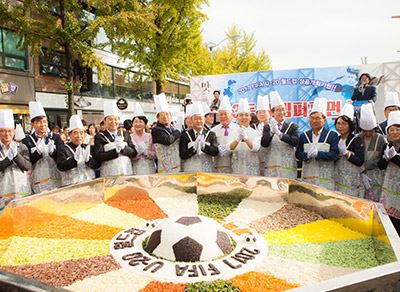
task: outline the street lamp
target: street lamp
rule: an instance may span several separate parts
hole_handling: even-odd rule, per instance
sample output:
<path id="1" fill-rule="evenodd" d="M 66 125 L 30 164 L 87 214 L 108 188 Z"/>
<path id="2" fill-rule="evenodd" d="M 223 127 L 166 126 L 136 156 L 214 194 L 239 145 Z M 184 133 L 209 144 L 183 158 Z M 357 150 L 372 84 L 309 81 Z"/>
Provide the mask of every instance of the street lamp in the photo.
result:
<path id="1" fill-rule="evenodd" d="M 236 39 L 240 38 L 240 35 L 239 34 L 235 34 L 231 36 L 228 36 L 222 40 L 220 42 L 216 44 L 212 42 L 210 42 L 207 44 L 210 52 L 212 52 L 213 49 L 217 47 L 222 43 L 228 39 Z"/>

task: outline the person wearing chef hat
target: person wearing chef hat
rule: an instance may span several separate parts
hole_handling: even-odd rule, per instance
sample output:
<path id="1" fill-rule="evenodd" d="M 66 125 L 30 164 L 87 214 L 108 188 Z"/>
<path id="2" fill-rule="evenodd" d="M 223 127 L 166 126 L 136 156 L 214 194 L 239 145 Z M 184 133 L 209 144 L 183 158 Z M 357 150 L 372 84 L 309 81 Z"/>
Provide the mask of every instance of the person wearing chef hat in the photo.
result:
<path id="1" fill-rule="evenodd" d="M 214 123 L 215 119 L 215 113 L 217 112 L 213 112 L 208 105 L 207 102 L 202 102 L 202 105 L 204 113 L 205 120 L 204 125 L 205 129 L 210 130 L 217 124 Z"/>
<path id="2" fill-rule="evenodd" d="M 100 176 L 131 175 L 133 174 L 132 164 L 131 159 L 137 155 L 137 152 L 127 131 L 118 131 L 118 129 L 120 118 L 116 102 L 112 100 L 106 100 L 104 103 L 104 122 L 105 130 L 96 134 L 94 141 L 94 157 L 100 165 Z"/>
<path id="3" fill-rule="evenodd" d="M 223 96 L 221 99 L 220 105 L 218 109 L 218 114 L 220 123 L 210 130 L 216 134 L 218 146 L 219 153 L 215 158 L 215 164 L 214 171 L 220 173 L 232 173 L 232 165 L 231 163 L 232 153 L 230 149 L 230 145 L 234 138 L 233 134 L 238 130 L 239 126 L 232 122 L 232 107 L 228 96 Z"/>
<path id="4" fill-rule="evenodd" d="M 389 113 L 386 130 L 389 142 L 385 145 L 384 149 L 381 153 L 381 157 L 378 163 L 378 167 L 385 172 L 382 186 L 381 201 L 398 233 L 400 233 L 400 156 L 400 111 L 393 111 Z"/>
<path id="5" fill-rule="evenodd" d="M 381 189 L 383 178 L 383 172 L 379 169 L 377 164 L 385 147 L 386 141 L 386 137 L 376 132 L 376 130 L 378 125 L 376 119 L 372 103 L 370 103 L 361 105 L 359 126 L 361 131 L 358 135 L 361 139 L 364 146 L 364 163 L 361 168 L 361 182 L 363 186 L 364 198 L 378 202 L 380 201 L 381 193 Z"/>
<path id="6" fill-rule="evenodd" d="M 145 115 L 141 106 L 138 102 L 135 102 L 134 109 L 132 124 L 132 131 L 130 135 L 133 143 L 134 144 L 138 154 L 132 161 L 133 170 L 135 174 L 152 174 L 156 172 L 156 163 L 155 165 L 156 151 L 152 139 L 151 134 L 146 132 L 146 128 L 148 121 Z"/>
<path id="7" fill-rule="evenodd" d="M 180 143 L 180 156 L 182 160 L 182 170 L 185 172 L 195 172 L 199 171 L 206 172 L 212 172 L 214 167 L 213 157 L 218 155 L 218 147 L 215 133 L 207 130 L 204 126 L 205 119 L 203 107 L 201 102 L 195 101 L 192 108 L 191 117 L 193 128 L 181 134 Z"/>
<path id="8" fill-rule="evenodd" d="M 339 153 L 338 144 L 339 137 L 336 132 L 329 130 L 324 127 L 326 123 L 327 99 L 317 97 L 314 101 L 312 109 L 309 115 L 311 129 L 301 134 L 299 139 L 299 143 L 295 153 L 297 159 L 303 161 L 303 177 L 304 181 L 315 185 L 324 187 L 330 190 L 335 190 L 334 177 L 334 163 L 338 158 Z"/>
<path id="9" fill-rule="evenodd" d="M 363 192 L 361 192 L 360 177 L 361 167 L 364 162 L 364 146 L 360 137 L 353 134 L 355 127 L 353 122 L 354 114 L 354 106 L 347 102 L 342 109 L 340 116 L 335 121 L 335 127 L 340 136 L 340 139 L 338 144 L 339 152 L 339 158 L 335 163 L 335 190 L 342 193 L 356 197 L 363 197 Z"/>
<path id="10" fill-rule="evenodd" d="M 157 159 L 157 169 L 159 173 L 163 173 L 180 172 L 181 168 L 181 163 L 179 155 L 179 139 L 181 134 L 180 130 L 176 128 L 171 124 L 172 117 L 164 92 L 158 95 L 154 95 L 154 98 L 157 115 L 157 125 L 152 129 L 151 133 L 154 146 L 155 146 Z"/>
<path id="11" fill-rule="evenodd" d="M 393 111 L 400 111 L 400 102 L 399 97 L 397 92 L 386 92 L 385 95 L 384 107 L 384 111 L 385 121 L 381 122 L 378 127 L 379 133 L 386 136 L 386 129 L 388 121 L 387 121 L 389 113 Z"/>
<path id="12" fill-rule="evenodd" d="M 269 108 L 270 108 L 268 95 L 258 95 L 257 99 L 256 110 L 256 116 L 257 122 L 251 124 L 251 128 L 252 128 L 258 131 L 262 135 L 264 127 L 265 126 L 269 124 L 270 115 L 269 114 Z M 260 175 L 264 175 L 265 164 L 265 160 L 267 155 L 267 149 L 263 147 L 262 146 L 258 152 L 260 167 Z"/>
<path id="13" fill-rule="evenodd" d="M 232 169 L 234 174 L 249 175 L 256 176 L 260 175 L 260 168 L 258 154 L 260 147 L 261 136 L 260 132 L 250 127 L 251 113 L 248 101 L 246 98 L 241 98 L 239 101 L 237 116 L 239 127 L 231 134 L 233 139 L 229 146 L 230 151 L 232 151 Z"/>
<path id="14" fill-rule="evenodd" d="M 23 197 L 31 194 L 30 181 L 29 183 L 27 173 L 31 168 L 31 163 L 29 157 L 29 151 L 26 145 L 18 143 L 13 140 L 15 132 L 13 114 L 12 110 L 0 110 L 0 191 L 0 200 L 2 201 L 1 206 L 13 199 Z"/>
<path id="15" fill-rule="evenodd" d="M 62 186 L 70 185 L 85 182 L 95 178 L 95 173 L 94 169 L 96 169 L 101 165 L 92 157 L 91 146 L 84 143 L 86 133 L 80 117 L 77 115 L 70 116 L 69 125 L 69 131 L 70 142 L 60 145 L 57 149 L 57 167 L 61 174 Z"/>
<path id="16" fill-rule="evenodd" d="M 33 193 L 38 193 L 55 189 L 61 186 L 61 180 L 59 171 L 57 170 L 56 163 L 57 153 L 56 148 L 63 143 L 59 135 L 49 131 L 47 118 L 41 102 L 29 102 L 29 106 L 31 122 L 34 132 L 30 135 L 26 136 L 22 141 L 29 149 L 30 156 L 30 160 L 32 164 L 31 180 Z"/>
<path id="17" fill-rule="evenodd" d="M 294 153 L 296 147 L 299 141 L 299 128 L 296 123 L 287 121 L 285 120 L 286 110 L 285 105 L 278 92 L 273 90 L 270 94 L 272 117 L 271 122 L 263 127 L 263 134 L 261 142 L 261 149 L 264 149 L 265 157 L 265 164 L 264 175 L 271 177 L 281 177 L 295 179 L 297 176 L 297 172 L 296 161 Z"/>

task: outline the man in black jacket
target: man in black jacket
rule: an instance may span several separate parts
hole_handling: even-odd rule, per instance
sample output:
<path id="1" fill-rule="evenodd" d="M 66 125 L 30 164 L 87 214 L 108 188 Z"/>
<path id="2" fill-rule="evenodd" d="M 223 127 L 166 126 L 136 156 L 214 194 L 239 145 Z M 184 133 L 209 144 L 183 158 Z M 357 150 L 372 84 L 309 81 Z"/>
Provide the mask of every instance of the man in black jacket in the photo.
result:
<path id="1" fill-rule="evenodd" d="M 179 155 L 179 139 L 181 134 L 179 130 L 174 127 L 171 123 L 171 114 L 166 100 L 165 93 L 154 96 L 157 114 L 157 123 L 151 132 L 153 144 L 155 145 L 157 160 L 157 168 L 158 172 L 180 172 L 181 166 Z"/>
<path id="2" fill-rule="evenodd" d="M 199 171 L 208 172 L 212 172 L 214 165 L 212 157 L 217 156 L 219 152 L 217 139 L 215 133 L 208 130 L 204 127 L 205 120 L 201 102 L 195 102 L 193 108 L 191 117 L 193 125 L 193 128 L 181 134 L 179 151 L 181 159 L 185 160 L 182 163 L 183 171 L 188 172 L 194 172 Z"/>
<path id="3" fill-rule="evenodd" d="M 120 119 L 119 116 L 115 101 L 105 101 L 104 106 L 104 120 L 105 130 L 98 133 L 94 139 L 94 157 L 97 162 L 101 164 L 100 169 L 100 176 L 131 175 L 133 174 L 132 163 L 131 158 L 135 157 L 137 153 L 129 135 L 126 131 L 118 131 L 118 127 Z"/>
<path id="4" fill-rule="evenodd" d="M 40 102 L 30 102 L 29 105 L 32 127 L 35 131 L 30 135 L 26 136 L 22 141 L 28 148 L 32 165 L 31 181 L 33 194 L 51 190 L 57 188 L 61 185 L 60 175 L 56 167 L 56 163 L 57 153 L 56 148 L 63 143 L 59 135 L 49 132 L 47 118 L 43 108 Z"/>

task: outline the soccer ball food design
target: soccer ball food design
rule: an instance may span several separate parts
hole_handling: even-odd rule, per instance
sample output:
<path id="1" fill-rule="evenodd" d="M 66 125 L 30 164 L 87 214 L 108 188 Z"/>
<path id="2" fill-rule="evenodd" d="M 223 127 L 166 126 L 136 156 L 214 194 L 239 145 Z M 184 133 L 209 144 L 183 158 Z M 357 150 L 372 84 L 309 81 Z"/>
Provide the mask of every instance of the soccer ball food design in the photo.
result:
<path id="1" fill-rule="evenodd" d="M 350 197 L 296 181 L 281 179 L 202 173 L 182 173 L 176 174 L 107 178 L 13 201 L 0 213 L 0 281 L 21 283 L 21 276 L 31 287 L 49 285 L 46 289 L 61 288 L 73 291 L 217 291 L 221 290 L 244 291 L 281 291 L 299 287 L 315 290 L 344 288 L 347 284 L 339 281 L 341 276 L 350 275 L 369 289 L 374 288 L 370 275 L 384 274 L 386 265 L 398 266 L 398 251 L 391 246 L 400 246 L 399 239 L 387 225 L 388 219 L 381 206 L 359 199 Z"/>

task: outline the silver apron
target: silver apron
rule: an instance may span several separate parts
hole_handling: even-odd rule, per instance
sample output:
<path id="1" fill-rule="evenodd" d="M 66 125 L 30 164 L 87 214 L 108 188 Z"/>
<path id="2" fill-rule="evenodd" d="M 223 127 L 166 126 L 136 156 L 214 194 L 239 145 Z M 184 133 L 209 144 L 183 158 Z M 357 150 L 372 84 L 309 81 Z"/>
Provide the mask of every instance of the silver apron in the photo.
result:
<path id="1" fill-rule="evenodd" d="M 156 168 L 155 163 L 153 159 L 148 159 L 142 156 L 137 160 L 133 160 L 132 163 L 133 170 L 134 174 L 143 175 L 148 174 L 152 174 L 156 173 Z"/>
<path id="2" fill-rule="evenodd" d="M 102 162 L 100 169 L 100 176 L 104 177 L 111 176 L 125 175 L 130 176 L 128 175 L 133 175 L 132 163 L 130 157 L 123 155 L 119 153 L 117 158 L 108 161 Z M 106 152 L 116 148 L 115 147 L 114 143 L 109 140 L 103 133 L 99 133 L 106 139 L 108 143 L 104 145 L 104 151 Z"/>
<path id="3" fill-rule="evenodd" d="M 388 214 L 389 215 L 398 219 L 400 219 L 400 167 L 393 163 L 389 162 L 389 163 L 386 169 L 384 178 L 383 183 L 381 197 L 381 202 L 384 206 Z M 398 153 L 395 155 L 400 156 L 400 154 Z"/>
<path id="4" fill-rule="evenodd" d="M 297 178 L 297 167 L 294 154 L 295 152 L 294 147 L 280 140 L 279 135 L 273 135 L 272 140 L 269 147 L 263 147 L 260 149 L 265 149 L 264 160 L 265 160 L 264 171 L 264 175 L 268 177 L 280 177 L 293 179 Z M 286 135 L 292 124 L 291 122 L 284 133 Z"/>
<path id="5" fill-rule="evenodd" d="M 182 162 L 182 170 L 185 172 L 212 172 L 214 163 L 213 162 L 213 157 L 201 151 L 200 153 L 197 153 L 188 159 L 183 161 Z M 188 148 L 192 147 L 192 146 L 194 142 L 190 136 L 188 132 L 186 132 L 187 136 L 188 136 L 190 141 L 188 145 Z M 208 132 L 205 137 L 205 141 L 207 139 L 209 132 Z"/>
<path id="6" fill-rule="evenodd" d="M 372 188 L 368 190 L 363 187 L 364 191 L 364 198 L 370 200 L 377 202 L 380 202 L 381 199 L 382 185 L 383 180 L 385 171 L 380 170 L 377 165 L 376 168 L 369 170 L 365 170 L 364 173 L 366 175 L 372 180 L 370 183 Z M 377 136 L 376 142 L 374 147 L 374 151 L 371 151 L 365 150 L 367 156 L 366 160 L 368 161 L 376 157 L 380 156 L 380 154 L 378 150 L 377 151 L 378 143 L 379 140 Z M 367 145 L 366 144 L 364 149 L 368 149 Z"/>
<path id="7" fill-rule="evenodd" d="M 239 142 L 237 148 L 233 151 L 232 156 L 232 169 L 234 174 L 246 175 L 255 176 L 260 176 L 260 167 L 259 163 L 258 152 L 253 152 L 250 150 L 245 142 Z"/>
<path id="8" fill-rule="evenodd" d="M 82 163 L 78 163 L 76 167 L 72 169 L 65 171 L 61 171 L 61 176 L 62 186 L 64 186 L 85 182 L 91 180 L 95 178 L 95 174 L 94 170 L 89 167 L 84 162 Z M 69 145 L 65 144 L 65 148 L 66 147 L 74 154 L 76 153 L 75 152 Z M 90 145 L 85 146 L 90 148 Z"/>
<path id="9" fill-rule="evenodd" d="M 31 194 L 31 189 L 30 184 L 28 178 L 28 171 L 23 171 L 14 163 L 13 163 L 3 171 L 0 173 L 0 182 L 1 180 L 0 189 L 0 198 L 5 197 L 15 198 L 19 198 L 27 196 Z M 0 161 L 7 157 L 3 151 L 0 151 Z"/>
<path id="10" fill-rule="evenodd" d="M 49 156 L 48 149 L 42 153 L 42 158 L 37 161 L 35 165 L 32 166 L 31 178 L 32 188 L 33 193 L 37 194 L 45 191 L 49 191 L 57 188 L 61 186 L 61 181 L 60 174 L 56 166 L 56 163 L 53 158 Z M 29 136 L 34 143 L 37 148 L 37 145 L 34 139 L 30 136 Z"/>
<path id="11" fill-rule="evenodd" d="M 361 197 L 360 186 L 361 179 L 360 176 L 360 167 L 357 166 L 348 161 L 345 156 L 340 156 L 339 160 L 335 161 L 335 190 L 344 194 L 350 195 L 356 197 Z M 347 150 L 348 148 L 355 138 L 354 136 L 353 138 L 346 147 Z"/>
<path id="12" fill-rule="evenodd" d="M 311 159 L 311 160 L 303 162 L 303 180 L 308 183 L 323 187 L 328 189 L 334 191 L 335 187 L 334 180 L 334 161 L 327 161 Z M 317 146 L 318 151 L 329 152 L 330 148 L 330 144 L 326 142 L 329 135 L 330 131 L 329 130 L 324 141 L 325 142 L 311 143 L 307 135 L 305 135 L 309 143 L 304 145 L 304 151 L 307 152 L 313 145 Z"/>
<path id="13" fill-rule="evenodd" d="M 154 144 L 155 146 L 157 156 L 158 160 L 158 165 L 157 167 L 158 173 L 167 173 L 180 172 L 181 170 L 181 163 L 179 155 L 179 139 L 177 139 L 173 144 L 169 145 L 158 144 Z"/>
<path id="14" fill-rule="evenodd" d="M 232 156 L 231 154 L 228 156 L 223 156 L 217 155 L 215 158 L 215 162 L 214 171 L 218 173 L 232 173 L 231 160 Z M 229 135 L 227 136 L 221 135 L 223 136 L 217 137 L 218 145 L 225 145 L 229 147 L 228 143 L 232 141 L 229 140 Z"/>

